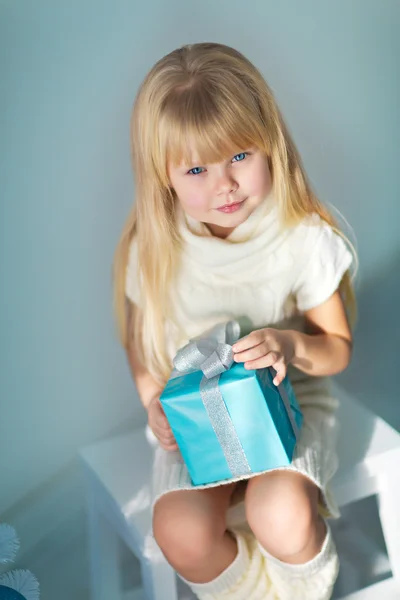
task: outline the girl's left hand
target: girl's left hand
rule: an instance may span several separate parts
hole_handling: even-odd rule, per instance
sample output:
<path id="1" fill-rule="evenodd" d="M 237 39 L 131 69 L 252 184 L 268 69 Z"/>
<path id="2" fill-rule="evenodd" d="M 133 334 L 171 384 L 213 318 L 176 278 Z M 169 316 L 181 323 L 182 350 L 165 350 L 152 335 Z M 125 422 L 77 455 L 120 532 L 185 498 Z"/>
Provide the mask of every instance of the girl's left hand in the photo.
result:
<path id="1" fill-rule="evenodd" d="M 234 358 L 235 362 L 243 362 L 246 369 L 257 369 L 267 367 L 273 367 L 277 373 L 273 381 L 274 385 L 279 385 L 286 376 L 288 364 L 293 360 L 295 354 L 294 341 L 290 332 L 271 328 L 265 328 L 254 331 L 234 344 L 233 345 Z"/>

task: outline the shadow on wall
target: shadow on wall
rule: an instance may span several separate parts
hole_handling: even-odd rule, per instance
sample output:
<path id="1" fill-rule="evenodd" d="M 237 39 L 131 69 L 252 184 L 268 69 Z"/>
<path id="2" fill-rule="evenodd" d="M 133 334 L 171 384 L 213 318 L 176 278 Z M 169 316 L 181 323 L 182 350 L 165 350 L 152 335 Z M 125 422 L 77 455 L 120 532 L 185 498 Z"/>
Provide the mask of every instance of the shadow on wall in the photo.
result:
<path id="1" fill-rule="evenodd" d="M 399 313 L 400 301 L 400 256 L 398 256 L 381 275 L 361 288 L 358 298 L 358 320 L 354 336 L 354 350 L 352 362 L 348 369 L 336 378 L 338 383 L 395 428 L 400 431 L 400 405 L 398 401 L 398 391 L 399 387 L 398 372 L 400 365 L 400 317 Z"/>

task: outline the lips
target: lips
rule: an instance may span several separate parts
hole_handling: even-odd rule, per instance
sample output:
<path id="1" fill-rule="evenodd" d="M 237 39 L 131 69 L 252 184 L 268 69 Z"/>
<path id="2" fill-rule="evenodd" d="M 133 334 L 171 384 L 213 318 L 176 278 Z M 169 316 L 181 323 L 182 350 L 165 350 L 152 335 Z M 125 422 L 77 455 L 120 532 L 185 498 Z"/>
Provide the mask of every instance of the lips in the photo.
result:
<path id="1" fill-rule="evenodd" d="M 231 213 L 236 211 L 240 209 L 244 202 L 244 199 L 243 201 L 227 204 L 217 208 L 218 211 L 225 213 Z"/>
<path id="2" fill-rule="evenodd" d="M 218 207 L 220 209 L 226 208 L 240 204 L 242 203 L 240 202 L 233 202 L 235 203 L 231 203 Z"/>

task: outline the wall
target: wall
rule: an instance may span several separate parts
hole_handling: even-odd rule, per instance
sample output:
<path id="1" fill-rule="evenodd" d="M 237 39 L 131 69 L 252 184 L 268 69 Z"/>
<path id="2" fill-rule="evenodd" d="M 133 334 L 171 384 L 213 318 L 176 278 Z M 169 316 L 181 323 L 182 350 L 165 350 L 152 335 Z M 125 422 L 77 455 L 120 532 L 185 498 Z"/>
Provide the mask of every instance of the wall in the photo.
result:
<path id="1" fill-rule="evenodd" d="M 1 156 L 0 165 L 1 198 L 0 251 L 2 285 L 1 304 L 1 374 L 0 471 L 1 475 L 0 514 L 69 464 L 81 446 L 127 424 L 145 419 L 132 386 L 122 351 L 116 341 L 111 311 L 111 257 L 133 195 L 129 153 L 129 120 L 132 101 L 140 81 L 153 63 L 172 48 L 191 41 L 215 40 L 236 46 L 258 65 L 272 86 L 299 147 L 312 180 L 322 199 L 334 203 L 355 228 L 361 264 L 361 281 L 375 277 L 400 250 L 397 165 L 400 128 L 398 113 L 399 4 L 395 1 L 343 0 L 334 3 L 310 1 L 296 2 L 205 0 L 201 3 L 156 0 L 146 3 L 122 1 L 54 2 L 43 0 L 35 3 L 5 1 L 0 6 L 0 44 L 2 93 L 0 97 Z"/>

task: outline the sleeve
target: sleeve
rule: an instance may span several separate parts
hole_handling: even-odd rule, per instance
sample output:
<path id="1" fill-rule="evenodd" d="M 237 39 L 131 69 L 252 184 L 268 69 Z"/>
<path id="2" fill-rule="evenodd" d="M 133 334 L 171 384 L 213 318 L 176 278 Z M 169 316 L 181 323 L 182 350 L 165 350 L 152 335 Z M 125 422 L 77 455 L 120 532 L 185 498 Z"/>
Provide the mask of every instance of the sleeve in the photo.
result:
<path id="1" fill-rule="evenodd" d="M 139 278 L 138 259 L 137 244 L 135 239 L 133 239 L 130 246 L 126 271 L 125 288 L 125 292 L 130 301 L 139 306 L 140 300 L 140 283 Z"/>
<path id="2" fill-rule="evenodd" d="M 319 305 L 328 300 L 338 288 L 342 277 L 351 265 L 353 257 L 342 237 L 335 232 L 329 225 L 321 222 L 310 226 L 305 245 L 307 257 L 304 261 L 294 289 L 298 309 L 303 312 Z"/>

